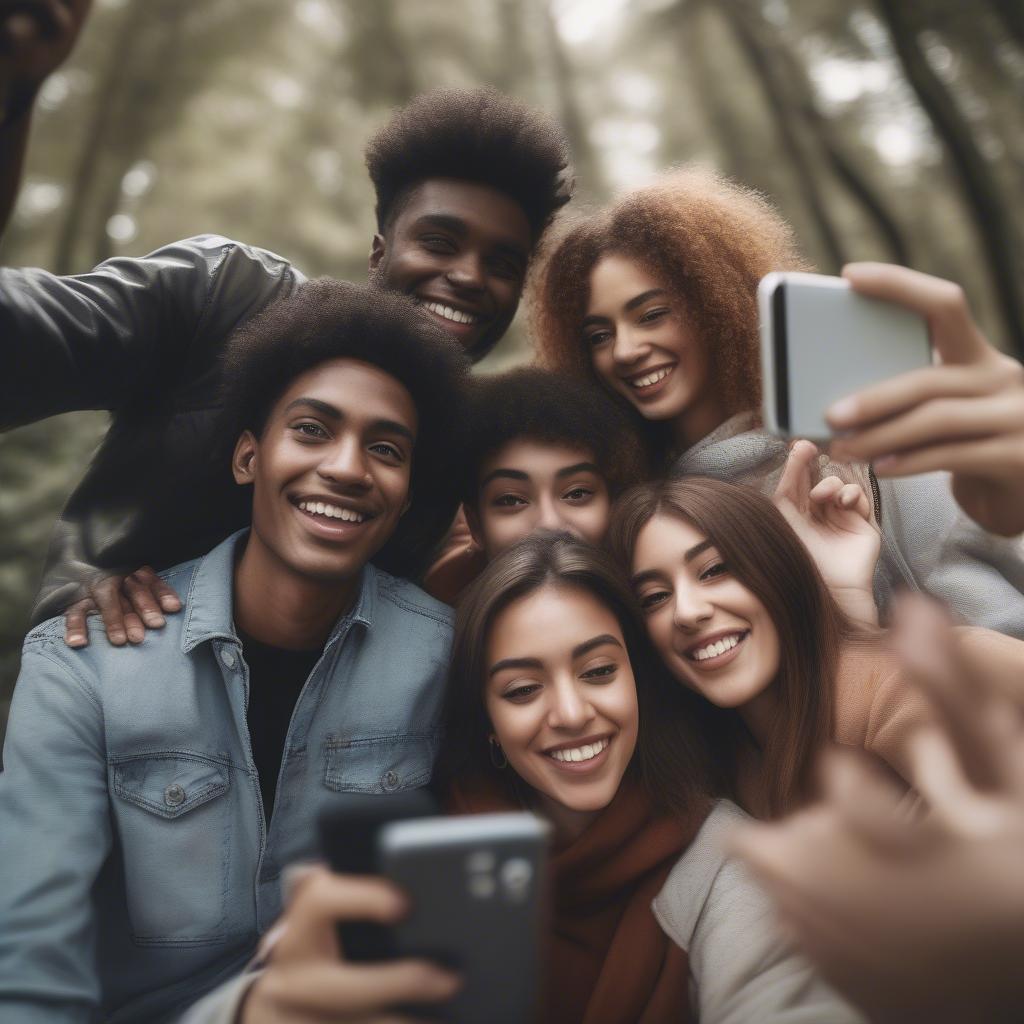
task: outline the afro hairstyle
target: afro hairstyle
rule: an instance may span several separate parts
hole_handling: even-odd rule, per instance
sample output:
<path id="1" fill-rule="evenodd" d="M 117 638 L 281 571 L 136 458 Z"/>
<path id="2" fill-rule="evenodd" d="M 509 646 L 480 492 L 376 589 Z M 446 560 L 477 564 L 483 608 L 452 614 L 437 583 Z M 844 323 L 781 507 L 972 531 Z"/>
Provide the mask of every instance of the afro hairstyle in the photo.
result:
<path id="1" fill-rule="evenodd" d="M 407 297 L 377 289 L 324 278 L 302 284 L 292 295 L 274 303 L 241 326 L 229 340 L 223 358 L 225 434 L 232 446 L 244 429 L 262 435 L 276 402 L 296 378 L 330 359 L 349 358 L 371 364 L 398 380 L 411 396 L 420 420 L 411 469 L 410 506 L 395 532 L 374 559 L 374 564 L 396 575 L 415 576 L 424 569 L 431 552 L 444 535 L 457 509 L 469 364 L 460 346 L 430 321 Z"/>
<path id="2" fill-rule="evenodd" d="M 470 393 L 465 468 L 462 478 L 462 497 L 469 506 L 477 505 L 481 471 L 485 461 L 509 442 L 525 439 L 547 444 L 577 447 L 590 452 L 606 480 L 612 498 L 645 478 L 646 465 L 642 444 L 625 410 L 597 385 L 535 367 L 521 367 L 507 372 L 474 378 Z"/>
<path id="3" fill-rule="evenodd" d="M 490 87 L 470 90 L 440 89 L 420 95 L 394 113 L 390 120 L 370 139 L 365 152 L 366 165 L 375 190 L 378 231 L 385 232 L 394 221 L 411 189 L 427 179 L 450 178 L 485 184 L 509 196 L 523 209 L 536 242 L 557 211 L 571 199 L 570 149 L 564 132 L 553 118 Z"/>

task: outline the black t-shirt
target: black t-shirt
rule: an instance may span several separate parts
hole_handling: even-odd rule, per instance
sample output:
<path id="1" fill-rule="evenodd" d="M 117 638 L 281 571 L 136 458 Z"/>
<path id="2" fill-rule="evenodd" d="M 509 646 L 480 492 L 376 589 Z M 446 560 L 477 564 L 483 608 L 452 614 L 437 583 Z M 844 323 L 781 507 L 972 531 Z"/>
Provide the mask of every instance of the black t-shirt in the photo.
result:
<path id="1" fill-rule="evenodd" d="M 262 644 L 238 630 L 245 660 L 249 670 L 249 695 L 247 719 L 254 759 L 258 774 L 266 819 L 269 823 L 273 809 L 277 784 L 287 733 L 295 706 L 303 686 L 321 654 L 322 649 L 293 651 Z"/>

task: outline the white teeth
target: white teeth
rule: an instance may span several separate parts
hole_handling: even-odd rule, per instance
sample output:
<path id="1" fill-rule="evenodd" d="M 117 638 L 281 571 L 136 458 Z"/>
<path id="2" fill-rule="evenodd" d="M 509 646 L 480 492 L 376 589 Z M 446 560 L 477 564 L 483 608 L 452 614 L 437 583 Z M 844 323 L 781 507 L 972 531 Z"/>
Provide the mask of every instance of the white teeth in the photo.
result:
<path id="1" fill-rule="evenodd" d="M 578 748 L 560 749 L 549 752 L 549 756 L 560 762 L 581 762 L 591 760 L 603 751 L 609 744 L 609 739 L 601 739 L 592 744 L 585 744 Z"/>
<path id="2" fill-rule="evenodd" d="M 425 308 L 446 319 L 461 324 L 471 324 L 477 322 L 478 318 L 472 314 L 457 310 L 452 307 L 435 302 L 428 302 L 423 304 Z"/>
<path id="3" fill-rule="evenodd" d="M 741 634 L 733 634 L 713 642 L 702 648 L 690 652 L 689 655 L 693 660 L 700 661 L 719 656 L 737 645 L 744 636 Z"/>
<path id="4" fill-rule="evenodd" d="M 634 379 L 630 381 L 631 386 L 635 388 L 640 388 L 650 386 L 664 379 L 675 367 L 666 367 L 640 378 Z"/>
<path id="5" fill-rule="evenodd" d="M 342 519 L 342 521 L 359 523 L 365 519 L 365 515 L 354 510 L 321 502 L 301 501 L 298 506 L 302 511 L 330 518 Z"/>

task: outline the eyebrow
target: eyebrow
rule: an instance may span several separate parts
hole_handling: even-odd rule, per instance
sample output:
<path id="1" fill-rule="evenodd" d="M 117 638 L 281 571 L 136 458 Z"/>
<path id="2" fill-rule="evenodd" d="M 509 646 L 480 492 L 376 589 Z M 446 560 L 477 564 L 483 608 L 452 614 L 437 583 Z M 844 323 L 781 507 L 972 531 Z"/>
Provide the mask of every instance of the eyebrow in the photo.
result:
<path id="1" fill-rule="evenodd" d="M 480 488 L 485 487 L 488 483 L 497 478 L 505 478 L 520 481 L 529 481 L 530 477 L 526 472 L 510 468 L 497 468 L 486 476 L 480 483 Z"/>
<path id="2" fill-rule="evenodd" d="M 452 214 L 438 213 L 420 215 L 414 223 L 415 227 L 431 226 L 450 231 L 458 236 L 463 237 L 468 234 L 469 228 L 465 221 L 461 218 Z M 496 249 L 525 263 L 527 258 L 527 252 L 521 247 L 511 242 L 498 240 L 495 245 Z"/>
<path id="3" fill-rule="evenodd" d="M 511 468 L 499 467 L 487 475 L 480 483 L 480 488 L 485 487 L 488 483 L 497 478 L 511 479 L 519 481 L 530 481 L 530 476 L 527 472 Z M 599 476 L 604 476 L 597 464 L 585 461 L 564 467 L 556 471 L 555 478 L 560 479 L 581 472 L 590 472 Z"/>
<path id="4" fill-rule="evenodd" d="M 668 294 L 665 290 L 660 288 L 654 288 L 641 293 L 626 302 L 623 307 L 624 312 L 630 312 L 652 298 Z M 604 316 L 592 315 L 584 318 L 582 326 L 587 326 L 593 323 L 603 322 L 607 322 L 610 318 Z"/>
<path id="5" fill-rule="evenodd" d="M 714 547 L 714 543 L 709 537 L 683 552 L 683 562 L 688 563 L 710 548 Z M 652 579 L 662 575 L 659 569 L 650 569 L 637 574 L 631 577 L 631 582 L 633 586 L 638 586 Z"/>
<path id="6" fill-rule="evenodd" d="M 510 658 L 501 660 L 491 667 L 488 674 L 490 678 L 503 670 L 514 669 L 534 669 L 541 670 L 543 666 L 539 658 Z M 622 648 L 621 641 L 609 634 L 601 634 L 586 641 L 574 647 L 571 653 L 572 660 L 576 660 L 598 647 L 610 644 Z"/>
<path id="7" fill-rule="evenodd" d="M 314 410 L 324 416 L 335 421 L 343 419 L 344 415 L 340 409 L 324 401 L 307 396 L 300 396 L 288 404 L 284 411 L 286 415 L 295 408 L 304 406 Z M 372 431 L 384 431 L 400 435 L 408 439 L 411 443 L 415 443 L 415 434 L 405 425 L 397 421 L 385 418 L 380 418 L 370 423 L 367 428 Z"/>

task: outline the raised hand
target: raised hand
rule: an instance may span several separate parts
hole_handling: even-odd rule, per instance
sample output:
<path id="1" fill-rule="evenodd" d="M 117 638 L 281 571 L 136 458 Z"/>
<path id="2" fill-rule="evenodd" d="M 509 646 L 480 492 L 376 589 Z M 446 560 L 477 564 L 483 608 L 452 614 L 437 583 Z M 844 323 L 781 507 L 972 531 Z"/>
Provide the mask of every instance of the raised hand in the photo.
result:
<path id="1" fill-rule="evenodd" d="M 798 440 L 792 447 L 773 498 L 775 504 L 809 551 L 829 589 L 848 616 L 859 622 L 877 625 L 877 610 L 873 599 L 872 580 L 881 545 L 880 534 L 872 522 L 871 504 L 860 485 L 845 483 L 836 476 L 827 477 L 812 487 L 812 469 L 819 455 L 818 449 L 810 441 Z"/>
<path id="2" fill-rule="evenodd" d="M 1024 530 L 1024 365 L 992 347 L 973 321 L 962 290 L 953 283 L 900 267 L 871 262 L 845 266 L 843 274 L 858 293 L 902 304 L 924 316 L 941 364 L 898 376 L 840 400 L 828 412 L 828 422 L 844 435 L 830 446 L 833 459 L 871 461 L 878 476 L 896 477 L 939 470 L 951 471 L 953 495 L 965 512 L 986 529 L 1009 537 Z"/>

